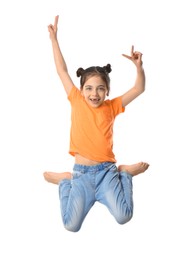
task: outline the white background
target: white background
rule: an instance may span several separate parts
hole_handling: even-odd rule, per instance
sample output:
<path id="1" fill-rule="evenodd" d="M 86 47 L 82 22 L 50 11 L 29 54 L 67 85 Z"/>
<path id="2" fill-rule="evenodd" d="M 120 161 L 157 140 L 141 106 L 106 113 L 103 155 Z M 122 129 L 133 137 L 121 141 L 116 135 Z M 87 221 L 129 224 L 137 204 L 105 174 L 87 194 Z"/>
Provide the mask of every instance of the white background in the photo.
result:
<path id="1" fill-rule="evenodd" d="M 1 242 L 0 260 L 25 259 L 118 259 L 149 260 L 180 259 L 195 260 L 194 246 L 195 234 L 194 221 L 195 217 L 194 164 L 195 145 L 194 136 L 194 67 L 195 53 L 193 0 L 168 1 L 144 0 L 129 1 L 55 0 L 1 1 L 0 8 L 0 132 L 0 235 Z M 135 50 L 142 51 L 146 78 L 146 91 L 126 108 L 126 112 L 117 118 L 115 126 L 114 150 L 119 164 L 130 164 L 145 160 L 151 164 L 147 172 L 134 178 L 134 216 L 130 222 L 122 226 L 117 224 L 105 207 L 96 203 L 85 220 L 79 233 L 72 233 L 65 230 L 61 220 L 58 195 L 58 187 L 44 181 L 42 173 L 47 170 L 60 172 L 66 170 L 71 171 L 74 161 L 68 153 L 69 143 L 70 107 L 63 88 L 55 70 L 47 26 L 54 21 L 56 14 L 60 14 L 58 35 L 61 48 L 68 65 L 73 80 L 78 87 L 80 82 L 75 73 L 78 68 L 96 65 L 104 66 L 108 63 L 112 64 L 110 98 L 122 94 L 131 87 L 135 79 L 135 69 L 132 63 L 120 55 L 124 53 L 129 54 L 131 45 L 135 44 Z"/>

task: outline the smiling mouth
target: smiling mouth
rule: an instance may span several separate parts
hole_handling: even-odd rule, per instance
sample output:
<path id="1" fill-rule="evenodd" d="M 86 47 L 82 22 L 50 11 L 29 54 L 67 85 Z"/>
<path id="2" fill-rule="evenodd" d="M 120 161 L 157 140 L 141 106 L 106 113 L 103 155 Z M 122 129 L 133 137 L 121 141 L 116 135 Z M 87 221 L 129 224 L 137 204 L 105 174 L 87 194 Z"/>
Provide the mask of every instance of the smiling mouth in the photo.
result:
<path id="1" fill-rule="evenodd" d="M 100 98 L 93 98 L 95 99 L 90 98 L 90 100 L 91 102 L 96 103 L 100 101 Z"/>

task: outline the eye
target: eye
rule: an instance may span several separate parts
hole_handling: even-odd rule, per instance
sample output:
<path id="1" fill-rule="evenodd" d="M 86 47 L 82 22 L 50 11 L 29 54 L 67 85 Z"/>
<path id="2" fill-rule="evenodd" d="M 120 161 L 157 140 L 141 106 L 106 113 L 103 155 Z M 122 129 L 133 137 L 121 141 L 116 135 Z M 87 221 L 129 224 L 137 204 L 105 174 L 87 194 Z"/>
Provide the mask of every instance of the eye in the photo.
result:
<path id="1" fill-rule="evenodd" d="M 103 87 L 99 87 L 100 92 L 101 91 L 105 91 L 105 88 Z"/>

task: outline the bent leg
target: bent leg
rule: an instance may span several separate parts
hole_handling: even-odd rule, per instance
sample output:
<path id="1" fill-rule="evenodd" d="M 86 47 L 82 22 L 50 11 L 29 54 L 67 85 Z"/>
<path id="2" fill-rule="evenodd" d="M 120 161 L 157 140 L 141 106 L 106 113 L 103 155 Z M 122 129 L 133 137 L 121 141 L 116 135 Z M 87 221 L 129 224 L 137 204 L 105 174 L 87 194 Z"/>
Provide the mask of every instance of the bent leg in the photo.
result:
<path id="1" fill-rule="evenodd" d="M 116 221 L 120 224 L 124 224 L 128 222 L 132 218 L 133 214 L 133 196 L 132 177 L 129 173 L 123 172 L 119 173 L 116 166 L 114 164 L 111 169 L 105 174 L 99 190 L 98 193 L 99 202 L 107 206 L 111 214 L 115 217 Z"/>
<path id="2" fill-rule="evenodd" d="M 80 177 L 79 179 L 74 179 L 70 180 L 64 179 L 59 183 L 59 193 L 61 212 L 62 220 L 65 228 L 69 231 L 75 232 L 79 231 L 84 220 L 84 219 L 92 206 L 93 206 L 94 202 L 92 199 L 94 196 L 91 195 L 90 190 L 86 190 L 84 178 Z"/>

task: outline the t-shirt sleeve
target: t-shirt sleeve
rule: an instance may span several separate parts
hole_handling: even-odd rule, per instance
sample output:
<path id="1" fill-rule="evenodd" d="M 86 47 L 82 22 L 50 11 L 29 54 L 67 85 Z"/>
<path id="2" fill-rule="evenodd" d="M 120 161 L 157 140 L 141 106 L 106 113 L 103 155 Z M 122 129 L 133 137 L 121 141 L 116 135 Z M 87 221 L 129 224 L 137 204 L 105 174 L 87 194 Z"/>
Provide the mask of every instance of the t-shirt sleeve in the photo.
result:
<path id="1" fill-rule="evenodd" d="M 115 117 L 119 114 L 124 112 L 125 111 L 125 107 L 122 106 L 122 97 L 120 96 L 118 97 L 117 97 L 111 100 L 111 104 L 113 111 L 114 117 Z"/>
<path id="2" fill-rule="evenodd" d="M 70 103 L 76 102 L 76 101 L 80 96 L 81 95 L 80 92 L 77 87 L 73 86 L 68 96 L 68 101 L 69 99 Z"/>

